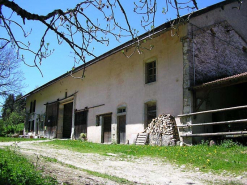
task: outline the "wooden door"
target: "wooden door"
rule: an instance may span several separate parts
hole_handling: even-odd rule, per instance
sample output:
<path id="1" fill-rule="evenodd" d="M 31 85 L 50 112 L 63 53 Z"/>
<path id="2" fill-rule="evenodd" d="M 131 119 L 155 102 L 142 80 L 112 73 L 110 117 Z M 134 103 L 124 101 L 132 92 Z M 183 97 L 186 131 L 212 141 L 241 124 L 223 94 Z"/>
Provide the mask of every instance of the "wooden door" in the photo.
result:
<path id="1" fill-rule="evenodd" d="M 72 114 L 73 106 L 73 102 L 69 103 L 64 105 L 63 121 L 63 138 L 70 138 L 71 136 L 72 120 Z"/>
<path id="2" fill-rule="evenodd" d="M 112 116 L 110 115 L 107 115 L 103 116 L 103 141 L 101 142 L 106 143 L 110 143 L 111 141 L 111 124 Z"/>
<path id="3" fill-rule="evenodd" d="M 75 138 L 79 138 L 80 134 L 83 133 L 87 134 L 87 120 L 88 110 L 84 110 L 86 111 L 76 112 L 75 115 Z"/>
<path id="4" fill-rule="evenodd" d="M 51 138 L 55 138 L 56 136 L 57 127 L 58 113 L 58 104 L 59 106 L 58 102 L 54 102 L 56 103 L 47 104 L 46 107 L 46 111 L 45 124 L 46 128 L 45 133 L 46 137 Z"/>
<path id="5" fill-rule="evenodd" d="M 123 144 L 125 144 L 126 140 L 126 115 L 121 115 L 123 116 L 118 116 L 118 143 Z"/>

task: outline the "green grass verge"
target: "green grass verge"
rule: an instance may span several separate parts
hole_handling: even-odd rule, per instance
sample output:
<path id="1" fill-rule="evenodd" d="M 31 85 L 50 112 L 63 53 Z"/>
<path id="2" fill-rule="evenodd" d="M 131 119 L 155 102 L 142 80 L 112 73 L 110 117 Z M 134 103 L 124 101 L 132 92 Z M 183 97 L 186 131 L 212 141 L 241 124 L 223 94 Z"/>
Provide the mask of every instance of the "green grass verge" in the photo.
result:
<path id="1" fill-rule="evenodd" d="M 42 176 L 41 171 L 37 170 L 35 166 L 29 162 L 26 158 L 15 152 L 8 149 L 6 150 L 0 149 L 0 184 L 11 185 L 17 185 L 15 184 L 22 185 L 50 185 L 57 184 L 56 180 L 50 177 L 46 176 Z"/>
<path id="2" fill-rule="evenodd" d="M 26 141 L 41 140 L 48 140 L 44 138 L 37 139 L 29 138 L 19 138 L 5 137 L 0 137 L 0 142 L 11 142 L 18 141 L 16 142 L 21 141 Z"/>
<path id="3" fill-rule="evenodd" d="M 224 145 L 214 146 L 210 147 L 206 145 L 197 145 L 190 147 L 182 147 L 178 146 L 170 147 L 148 146 L 148 145 L 143 146 L 129 145 L 109 145 L 78 141 L 76 140 L 55 140 L 50 142 L 47 142 L 44 144 L 55 145 L 71 150 L 84 153 L 97 153 L 103 155 L 107 155 L 107 153 L 113 153 L 121 155 L 122 158 L 126 155 L 130 155 L 140 157 L 144 156 L 161 158 L 175 163 L 180 165 L 185 164 L 194 167 L 199 167 L 203 171 L 213 170 L 217 172 L 221 172 L 225 170 L 229 172 L 238 174 L 247 171 L 247 147 L 236 145 Z"/>

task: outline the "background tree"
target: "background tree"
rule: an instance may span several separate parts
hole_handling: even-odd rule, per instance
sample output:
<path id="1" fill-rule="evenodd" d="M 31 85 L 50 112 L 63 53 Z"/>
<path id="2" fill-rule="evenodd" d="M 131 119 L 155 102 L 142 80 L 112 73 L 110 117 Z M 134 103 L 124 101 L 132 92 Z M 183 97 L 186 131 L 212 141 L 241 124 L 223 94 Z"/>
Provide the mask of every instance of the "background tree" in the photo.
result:
<path id="1" fill-rule="evenodd" d="M 2 118 L 5 122 L 6 120 L 14 110 L 14 106 L 15 100 L 14 94 L 9 94 L 11 95 L 8 95 L 6 99 L 4 105 L 3 103 L 2 114 Z"/>
<path id="2" fill-rule="evenodd" d="M 32 67 L 38 67 L 42 64 L 42 60 L 52 54 L 53 50 L 49 48 L 50 43 L 46 38 L 48 32 L 54 33 L 58 43 L 66 42 L 74 53 L 74 66 L 81 61 L 85 64 L 87 56 L 97 57 L 94 54 L 94 48 L 93 46 L 95 42 L 105 45 L 109 44 L 111 37 L 118 41 L 123 37 L 130 36 L 134 41 L 133 43 L 137 52 L 142 53 L 142 50 L 151 48 L 142 48 L 141 44 L 138 37 L 140 32 L 131 25 L 128 13 L 125 8 L 132 6 L 132 11 L 141 16 L 140 24 L 145 31 L 150 31 L 150 35 L 154 29 L 156 13 L 159 8 L 157 7 L 162 7 L 162 13 L 165 14 L 172 9 L 176 10 L 178 19 L 177 22 L 187 21 L 180 17 L 180 11 L 186 8 L 190 12 L 198 8 L 196 0 L 165 0 L 161 1 L 157 0 L 140 0 L 136 1 L 116 0 L 84 0 L 77 4 L 76 4 L 74 8 L 65 10 L 57 9 L 45 15 L 39 15 L 26 10 L 15 2 L 10 0 L 0 0 L 0 22 L 2 30 L 6 33 L 6 36 L 1 38 L 0 39 L 6 41 L 4 46 L 2 48 L 10 44 L 20 55 L 20 51 L 27 51 L 33 54 L 34 56 L 33 64 L 26 64 Z M 32 31 L 25 31 L 25 25 L 27 21 L 34 21 L 42 23 L 46 28 L 46 29 L 41 37 L 37 50 L 27 39 L 19 40 L 16 36 L 16 32 L 22 32 L 25 39 Z M 20 59 L 25 62 L 23 54 Z M 7 13 L 9 9 L 13 13 Z M 172 26 L 176 24 L 171 21 Z M 84 71 L 81 77 L 82 79 L 84 76 Z"/>
<path id="3" fill-rule="evenodd" d="M 2 131 L 2 134 L 16 133 L 24 129 L 25 111 L 26 100 L 24 99 L 19 99 L 22 95 L 23 94 L 19 94 L 19 95 L 15 97 L 14 94 L 9 94 L 5 101 L 3 105 L 2 112 L 2 120 L 0 126 L 0 131 Z M 0 134 L 1 136 L 1 132 Z"/>
<path id="4" fill-rule="evenodd" d="M 0 96 L 7 96 L 11 94 L 18 94 L 24 86 L 23 83 L 24 77 L 23 79 L 23 74 L 19 69 L 21 62 L 22 61 L 17 58 L 17 53 L 11 48 L 7 46 L 3 47 L 3 46 L 7 44 L 3 42 L 1 43 L 0 44 Z M 14 99 L 12 98 L 14 97 L 9 96 L 8 98 Z M 10 99 L 8 100 L 11 101 Z"/>

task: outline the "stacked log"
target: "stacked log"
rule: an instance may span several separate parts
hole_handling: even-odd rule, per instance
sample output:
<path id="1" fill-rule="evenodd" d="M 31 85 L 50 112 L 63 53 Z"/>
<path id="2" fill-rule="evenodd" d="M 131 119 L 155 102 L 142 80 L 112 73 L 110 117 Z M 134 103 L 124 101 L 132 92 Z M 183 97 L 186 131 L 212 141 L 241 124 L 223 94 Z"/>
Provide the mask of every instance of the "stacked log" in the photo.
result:
<path id="1" fill-rule="evenodd" d="M 179 140 L 178 134 L 178 130 L 176 124 L 175 119 L 172 115 L 168 114 L 164 114 L 160 115 L 156 118 L 152 120 L 152 121 L 144 131 L 144 133 L 149 133 L 149 144 L 152 145 L 167 146 L 174 145 L 177 143 L 175 142 Z"/>

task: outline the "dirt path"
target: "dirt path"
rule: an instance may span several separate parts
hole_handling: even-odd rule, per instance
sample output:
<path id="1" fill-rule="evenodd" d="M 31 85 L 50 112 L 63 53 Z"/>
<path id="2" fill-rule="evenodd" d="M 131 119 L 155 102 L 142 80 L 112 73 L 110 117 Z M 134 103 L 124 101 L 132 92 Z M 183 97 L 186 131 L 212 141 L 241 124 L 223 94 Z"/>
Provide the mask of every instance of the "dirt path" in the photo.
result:
<path id="1" fill-rule="evenodd" d="M 230 176 L 216 175 L 209 173 L 205 173 L 194 170 L 192 171 L 186 169 L 185 166 L 175 166 L 168 163 L 165 160 L 146 157 L 139 158 L 131 156 L 127 156 L 123 158 L 114 154 L 109 154 L 106 156 L 88 153 L 80 153 L 58 148 L 55 146 L 39 144 L 40 141 L 33 142 L 21 142 L 17 144 L 20 148 L 20 152 L 34 158 L 38 156 L 40 159 L 45 158 L 41 156 L 57 159 L 57 162 L 47 161 L 45 162 L 42 160 L 37 163 L 44 169 L 46 173 L 56 177 L 61 184 L 63 183 L 72 184 L 118 184 L 110 180 L 90 175 L 79 169 L 84 169 L 110 175 L 129 180 L 133 184 L 167 184 L 171 185 L 194 184 L 200 185 L 201 184 L 223 184 L 230 181 L 239 182 L 247 185 L 247 174 L 242 176 L 234 177 L 234 175 Z M 0 143 L 0 147 L 1 147 L 13 144 L 14 143 Z"/>

